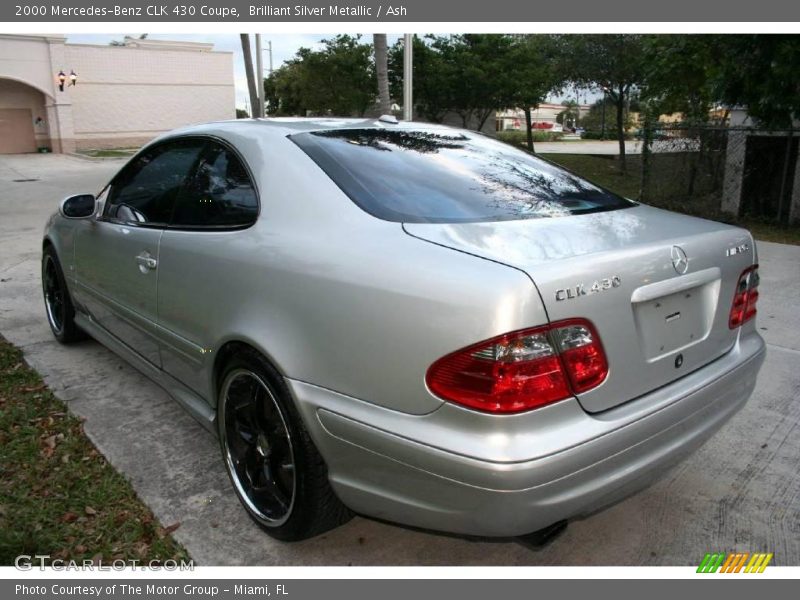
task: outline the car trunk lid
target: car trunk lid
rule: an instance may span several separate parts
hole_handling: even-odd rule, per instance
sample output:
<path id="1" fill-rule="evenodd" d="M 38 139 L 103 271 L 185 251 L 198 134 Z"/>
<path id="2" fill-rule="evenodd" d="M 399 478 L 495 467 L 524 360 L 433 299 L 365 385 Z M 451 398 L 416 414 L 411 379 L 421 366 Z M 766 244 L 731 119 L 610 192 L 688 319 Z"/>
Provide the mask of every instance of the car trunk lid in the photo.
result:
<path id="1" fill-rule="evenodd" d="M 589 319 L 596 326 L 608 359 L 609 375 L 601 385 L 577 396 L 586 411 L 599 412 L 628 401 L 664 385 L 718 358 L 734 345 L 738 331 L 728 328 L 729 313 L 739 275 L 754 261 L 753 241 L 747 231 L 723 224 L 664 211 L 643 205 L 636 205 L 626 209 L 554 218 L 453 224 L 405 223 L 405 231 L 414 237 L 521 269 L 534 281 L 551 321 L 577 317 Z"/>

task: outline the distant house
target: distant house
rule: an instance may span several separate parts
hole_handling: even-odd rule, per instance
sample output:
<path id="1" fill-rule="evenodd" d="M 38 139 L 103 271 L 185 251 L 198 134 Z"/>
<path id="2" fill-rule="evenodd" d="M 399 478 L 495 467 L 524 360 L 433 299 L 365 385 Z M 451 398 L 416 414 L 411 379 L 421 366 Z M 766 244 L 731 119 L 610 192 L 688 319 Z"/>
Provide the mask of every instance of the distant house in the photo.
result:
<path id="1" fill-rule="evenodd" d="M 235 98 L 232 53 L 213 51 L 213 44 L 126 38 L 121 46 L 108 46 L 67 43 L 63 35 L 18 35 L 0 34 L 0 154 L 30 152 L 44 147 L 56 152 L 71 152 L 77 149 L 138 146 L 164 132 L 183 125 L 235 117 Z"/>
<path id="2" fill-rule="evenodd" d="M 560 113 L 566 109 L 565 105 L 552 103 L 542 103 L 537 108 L 532 111 L 532 128 L 552 131 L 558 129 L 554 126 L 558 125 L 557 118 Z M 498 111 L 496 115 L 496 131 L 515 130 L 525 130 L 525 117 L 523 109 L 519 108 L 508 110 Z M 580 104 L 577 107 L 579 117 L 588 113 L 591 107 L 589 104 Z"/>

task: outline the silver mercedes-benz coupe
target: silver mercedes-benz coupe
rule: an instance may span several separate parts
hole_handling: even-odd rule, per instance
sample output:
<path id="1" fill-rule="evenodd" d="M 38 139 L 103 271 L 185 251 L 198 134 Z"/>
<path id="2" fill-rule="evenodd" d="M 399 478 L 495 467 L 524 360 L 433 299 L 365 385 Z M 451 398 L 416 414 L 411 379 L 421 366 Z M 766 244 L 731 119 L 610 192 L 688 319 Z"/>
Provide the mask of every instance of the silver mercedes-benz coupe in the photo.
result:
<path id="1" fill-rule="evenodd" d="M 753 390 L 766 348 L 754 325 L 759 283 L 755 242 L 746 230 L 650 207 L 618 196 L 548 162 L 475 132 L 385 118 L 374 120 L 320 119 L 239 120 L 186 128 L 160 137 L 138 152 L 99 193 L 68 197 L 47 224 L 43 242 L 42 280 L 48 321 L 57 339 L 67 343 L 87 334 L 109 347 L 161 385 L 218 437 L 233 487 L 250 516 L 276 539 L 298 540 L 322 533 L 356 513 L 422 528 L 481 536 L 522 536 L 592 512 L 639 489 L 704 442 L 743 406 Z"/>

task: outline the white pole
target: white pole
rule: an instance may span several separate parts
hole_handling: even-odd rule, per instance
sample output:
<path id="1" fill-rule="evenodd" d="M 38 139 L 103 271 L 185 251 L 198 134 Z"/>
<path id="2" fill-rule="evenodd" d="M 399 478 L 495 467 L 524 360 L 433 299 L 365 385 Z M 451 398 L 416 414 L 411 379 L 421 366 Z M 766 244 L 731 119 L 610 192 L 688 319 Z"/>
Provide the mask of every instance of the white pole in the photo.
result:
<path id="1" fill-rule="evenodd" d="M 404 120 L 409 121 L 413 120 L 413 34 L 404 34 L 404 57 L 403 104 Z"/>
<path id="2" fill-rule="evenodd" d="M 273 56 L 272 43 L 271 39 L 268 43 L 269 59 L 269 75 L 271 76 L 273 72 Z"/>
<path id="3" fill-rule="evenodd" d="M 261 38 L 261 34 L 255 34 L 256 46 L 256 78 L 257 94 L 259 102 L 259 106 L 254 111 L 254 116 L 260 118 L 264 116 L 264 98 L 263 63 Z"/>

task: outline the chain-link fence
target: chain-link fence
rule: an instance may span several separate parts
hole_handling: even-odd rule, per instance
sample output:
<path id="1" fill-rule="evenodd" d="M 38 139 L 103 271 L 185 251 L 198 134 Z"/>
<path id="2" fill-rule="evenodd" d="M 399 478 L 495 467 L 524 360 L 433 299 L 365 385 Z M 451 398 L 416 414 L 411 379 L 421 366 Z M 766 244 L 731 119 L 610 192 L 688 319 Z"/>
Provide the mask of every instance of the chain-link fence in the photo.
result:
<path id="1" fill-rule="evenodd" d="M 638 167 L 641 176 L 640 199 L 645 202 L 707 216 L 723 213 L 781 223 L 800 223 L 800 171 L 797 167 L 799 131 L 717 126 L 692 126 L 657 123 L 638 131 L 636 148 L 642 153 L 630 157 L 633 164 L 627 168 Z"/>

